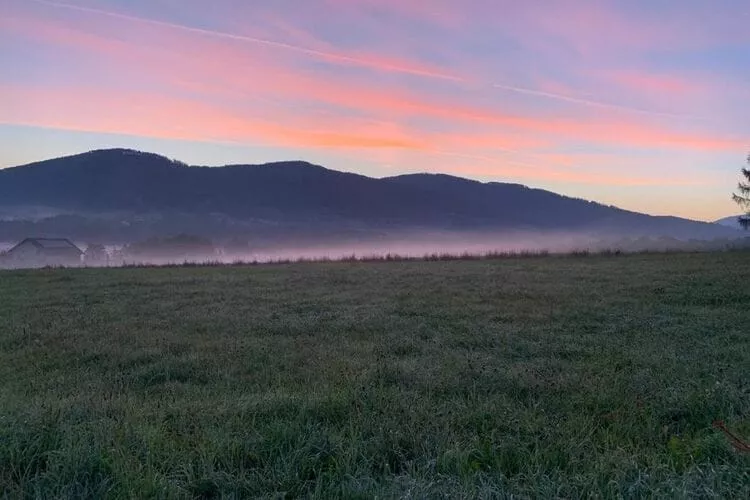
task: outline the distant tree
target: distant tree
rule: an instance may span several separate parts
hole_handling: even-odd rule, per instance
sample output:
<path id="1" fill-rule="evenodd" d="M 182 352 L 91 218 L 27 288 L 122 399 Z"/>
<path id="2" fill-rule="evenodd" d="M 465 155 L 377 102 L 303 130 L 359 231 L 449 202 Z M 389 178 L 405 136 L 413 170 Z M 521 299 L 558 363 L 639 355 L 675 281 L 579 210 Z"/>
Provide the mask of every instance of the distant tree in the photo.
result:
<path id="1" fill-rule="evenodd" d="M 733 195 L 734 201 L 740 205 L 745 214 L 739 218 L 740 225 L 746 229 L 750 228 L 750 169 L 744 168 L 742 170 L 742 175 L 746 179 L 738 184 L 738 192 Z M 750 167 L 750 154 L 747 159 L 748 164 Z"/>

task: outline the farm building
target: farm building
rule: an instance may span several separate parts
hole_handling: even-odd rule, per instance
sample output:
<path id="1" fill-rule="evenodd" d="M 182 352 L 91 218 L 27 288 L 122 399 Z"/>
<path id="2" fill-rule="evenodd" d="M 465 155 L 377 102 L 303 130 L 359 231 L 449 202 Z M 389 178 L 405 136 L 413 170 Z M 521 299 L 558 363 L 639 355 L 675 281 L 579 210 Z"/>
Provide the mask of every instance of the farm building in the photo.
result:
<path id="1" fill-rule="evenodd" d="M 82 252 L 78 247 L 67 239 L 53 238 L 27 238 L 9 250 L 4 257 L 4 264 L 9 267 L 33 267 L 56 266 L 77 266 L 81 264 Z"/>

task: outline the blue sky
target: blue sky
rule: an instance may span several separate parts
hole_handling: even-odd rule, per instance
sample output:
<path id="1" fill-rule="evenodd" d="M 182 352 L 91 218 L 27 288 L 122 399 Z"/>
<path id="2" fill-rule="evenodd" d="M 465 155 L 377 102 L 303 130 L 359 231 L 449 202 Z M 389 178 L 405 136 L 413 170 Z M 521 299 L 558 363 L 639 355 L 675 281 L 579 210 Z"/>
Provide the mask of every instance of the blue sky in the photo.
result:
<path id="1" fill-rule="evenodd" d="M 447 1 L 353 0 L 268 1 L 130 0 L 0 0 L 0 65 L 0 168 L 103 147 L 128 147 L 156 152 L 194 164 L 254 163 L 301 158 L 333 168 L 375 176 L 424 171 L 449 173 L 482 180 L 518 182 L 640 211 L 710 220 L 738 212 L 730 197 L 750 143 L 750 3 L 739 0 L 542 0 L 535 2 L 496 0 Z"/>

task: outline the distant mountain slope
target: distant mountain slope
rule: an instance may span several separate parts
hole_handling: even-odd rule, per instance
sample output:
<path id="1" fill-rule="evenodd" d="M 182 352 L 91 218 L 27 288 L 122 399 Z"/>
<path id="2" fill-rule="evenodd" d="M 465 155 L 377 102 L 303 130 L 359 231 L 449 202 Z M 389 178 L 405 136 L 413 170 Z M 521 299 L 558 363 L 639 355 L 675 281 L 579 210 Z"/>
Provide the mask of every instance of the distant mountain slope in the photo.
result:
<path id="1" fill-rule="evenodd" d="M 381 231 L 400 229 L 497 231 L 513 229 L 534 230 L 581 230 L 636 233 L 705 238 L 727 236 L 733 232 L 721 226 L 671 217 L 653 217 L 516 184 L 482 183 L 446 175 L 420 174 L 377 179 L 331 170 L 299 161 L 257 165 L 234 165 L 223 167 L 192 167 L 155 154 L 122 149 L 96 151 L 0 170 L 0 207 L 39 207 L 87 215 L 114 212 L 140 214 L 178 214 L 182 217 L 218 216 L 237 221 L 260 220 L 267 224 L 304 226 L 310 228 L 363 228 Z"/>
<path id="2" fill-rule="evenodd" d="M 736 229 L 740 229 L 742 228 L 739 222 L 740 215 L 732 216 L 728 217 L 715 221 L 715 224 Z"/>

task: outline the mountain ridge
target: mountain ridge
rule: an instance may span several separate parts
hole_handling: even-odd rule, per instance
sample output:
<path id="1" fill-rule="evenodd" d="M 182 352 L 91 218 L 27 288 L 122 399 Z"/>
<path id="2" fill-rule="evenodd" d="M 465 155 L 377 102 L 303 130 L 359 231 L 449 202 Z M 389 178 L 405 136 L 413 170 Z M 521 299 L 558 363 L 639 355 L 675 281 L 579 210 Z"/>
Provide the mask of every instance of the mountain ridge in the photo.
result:
<path id="1" fill-rule="evenodd" d="M 77 214 L 107 213 L 158 214 L 162 217 L 205 217 L 213 214 L 241 225 L 248 221 L 261 220 L 278 228 L 302 226 L 335 232 L 337 228 L 356 228 L 371 232 L 421 230 L 494 232 L 512 230 L 545 231 L 583 231 L 662 235 L 686 238 L 729 237 L 731 229 L 708 223 L 668 216 L 652 216 L 514 183 L 484 182 L 444 174 L 420 173 L 374 178 L 351 172 L 341 172 L 301 160 L 254 164 L 235 164 L 218 167 L 194 166 L 153 153 L 119 148 L 98 150 L 28 164 L 0 170 L 0 207 L 6 211 L 15 206 L 41 206 Z"/>

